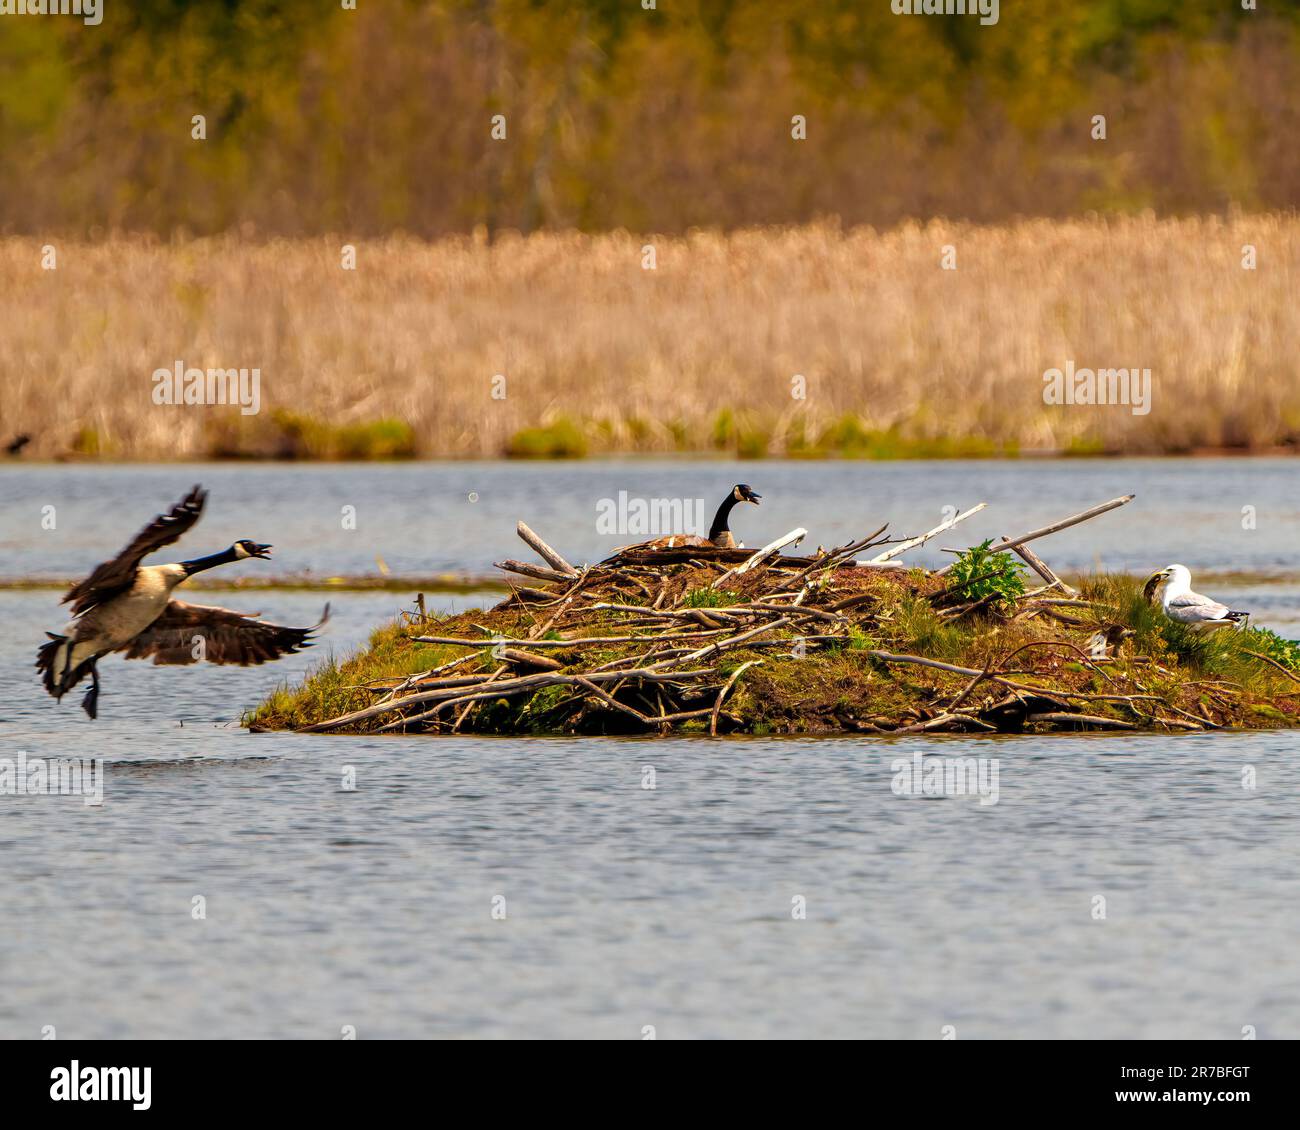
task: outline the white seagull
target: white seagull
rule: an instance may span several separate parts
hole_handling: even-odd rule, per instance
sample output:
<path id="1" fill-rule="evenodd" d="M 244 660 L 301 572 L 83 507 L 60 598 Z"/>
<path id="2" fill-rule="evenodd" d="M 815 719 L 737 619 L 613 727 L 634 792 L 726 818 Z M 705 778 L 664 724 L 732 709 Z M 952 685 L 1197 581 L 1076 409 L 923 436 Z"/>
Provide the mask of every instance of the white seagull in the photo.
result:
<path id="1" fill-rule="evenodd" d="M 1232 610 L 1225 605 L 1191 590 L 1191 575 L 1189 570 L 1181 564 L 1171 564 L 1148 579 L 1144 592 L 1149 600 L 1162 582 L 1164 586 L 1161 602 L 1163 610 L 1170 619 L 1198 632 L 1205 632 L 1235 625 L 1248 618 L 1249 613 Z"/>

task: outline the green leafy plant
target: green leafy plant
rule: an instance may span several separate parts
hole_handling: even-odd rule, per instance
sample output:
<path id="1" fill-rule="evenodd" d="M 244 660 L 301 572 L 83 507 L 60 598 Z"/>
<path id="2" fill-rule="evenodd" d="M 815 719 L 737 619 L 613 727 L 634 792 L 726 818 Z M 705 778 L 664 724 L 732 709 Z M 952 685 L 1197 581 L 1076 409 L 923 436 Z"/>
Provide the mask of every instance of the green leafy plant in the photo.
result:
<path id="1" fill-rule="evenodd" d="M 1267 656 L 1290 670 L 1300 671 L 1300 641 L 1287 640 L 1267 628 L 1252 628 L 1243 634 L 1243 642 L 1247 649 Z"/>
<path id="2" fill-rule="evenodd" d="M 969 548 L 958 556 L 950 571 L 953 590 L 967 600 L 975 601 L 994 596 L 997 603 L 1010 603 L 1025 592 L 1023 568 L 1021 562 L 1009 553 L 990 550 L 991 539 L 987 539 L 979 545 Z"/>

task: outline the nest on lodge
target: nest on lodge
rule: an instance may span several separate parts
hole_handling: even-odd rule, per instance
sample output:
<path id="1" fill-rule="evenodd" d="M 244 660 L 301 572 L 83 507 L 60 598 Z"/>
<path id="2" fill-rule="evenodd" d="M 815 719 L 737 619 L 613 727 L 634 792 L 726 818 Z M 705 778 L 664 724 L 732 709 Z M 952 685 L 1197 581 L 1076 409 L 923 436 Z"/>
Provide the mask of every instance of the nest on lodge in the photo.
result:
<path id="1" fill-rule="evenodd" d="M 545 564 L 507 560 L 497 567 L 529 579 L 493 608 L 439 618 L 426 613 L 422 594 L 398 621 L 376 632 L 368 652 L 314 672 L 298 690 L 280 690 L 249 716 L 250 728 L 349 733 L 644 734 L 1008 733 L 1101 730 L 1203 731 L 1227 726 L 1268 727 L 1296 724 L 1300 674 L 1251 646 L 1249 632 L 1198 638 L 1164 619 L 1133 577 L 1102 575 L 1067 584 L 1027 544 L 1128 503 L 1126 495 L 1034 531 L 968 551 L 942 570 L 907 569 L 898 558 L 985 508 L 982 503 L 913 538 L 889 539 L 884 527 L 850 544 L 804 557 L 783 552 L 807 535 L 798 529 L 756 551 L 696 546 L 656 549 L 631 547 L 598 564 L 577 568 L 521 521 L 518 533 Z M 989 585 L 989 576 L 1016 582 Z"/>

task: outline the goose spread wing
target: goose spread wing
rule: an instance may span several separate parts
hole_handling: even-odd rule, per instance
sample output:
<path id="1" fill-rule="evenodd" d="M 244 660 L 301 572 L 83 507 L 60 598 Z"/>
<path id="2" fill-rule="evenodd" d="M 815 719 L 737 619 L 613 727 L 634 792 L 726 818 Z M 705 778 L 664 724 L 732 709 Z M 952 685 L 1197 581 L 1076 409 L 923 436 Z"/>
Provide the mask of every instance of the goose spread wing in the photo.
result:
<path id="1" fill-rule="evenodd" d="M 176 541 L 196 523 L 201 515 L 207 493 L 196 485 L 191 492 L 168 512 L 155 518 L 114 558 L 102 563 L 84 580 L 73 586 L 63 598 L 63 603 L 72 603 L 74 615 L 79 615 L 95 605 L 102 603 L 129 589 L 134 582 L 136 570 L 142 558 Z"/>
<path id="2" fill-rule="evenodd" d="M 307 628 L 286 627 L 255 619 L 258 613 L 244 613 L 214 606 L 206 606 L 171 600 L 161 615 L 146 629 L 118 650 L 124 652 L 127 659 L 152 658 L 155 664 L 184 665 L 203 659 L 216 664 L 258 665 L 313 645 L 312 635 L 329 619 L 328 603 L 318 624 Z"/>

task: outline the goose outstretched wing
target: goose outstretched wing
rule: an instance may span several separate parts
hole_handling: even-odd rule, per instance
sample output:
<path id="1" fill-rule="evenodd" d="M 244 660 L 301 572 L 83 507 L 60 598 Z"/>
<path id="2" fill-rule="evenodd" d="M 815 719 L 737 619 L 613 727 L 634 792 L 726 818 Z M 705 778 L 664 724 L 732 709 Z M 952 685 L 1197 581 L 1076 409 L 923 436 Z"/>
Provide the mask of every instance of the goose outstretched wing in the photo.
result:
<path id="1" fill-rule="evenodd" d="M 257 613 L 245 613 L 218 607 L 192 604 L 172 599 L 161 615 L 146 629 L 118 650 L 124 652 L 127 659 L 152 658 L 155 664 L 184 665 L 203 660 L 218 664 L 257 665 L 313 645 L 313 635 L 329 620 L 329 604 L 325 606 L 320 623 L 306 628 L 280 626 L 256 619 Z"/>
<path id="2" fill-rule="evenodd" d="M 134 582 L 136 570 L 143 558 L 159 549 L 176 541 L 196 523 L 201 515 L 206 498 L 206 491 L 197 486 L 168 512 L 155 518 L 114 558 L 102 563 L 84 580 L 73 586 L 63 598 L 63 603 L 72 603 L 75 616 L 129 589 Z"/>

